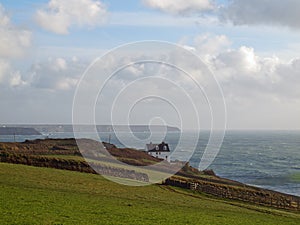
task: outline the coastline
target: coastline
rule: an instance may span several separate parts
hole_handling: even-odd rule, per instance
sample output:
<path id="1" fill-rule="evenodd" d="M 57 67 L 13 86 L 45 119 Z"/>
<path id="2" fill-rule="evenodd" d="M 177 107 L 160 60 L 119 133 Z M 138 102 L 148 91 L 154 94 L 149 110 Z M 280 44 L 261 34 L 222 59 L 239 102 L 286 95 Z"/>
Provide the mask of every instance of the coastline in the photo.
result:
<path id="1" fill-rule="evenodd" d="M 236 200 L 283 209 L 294 210 L 300 210 L 300 197 L 243 184 L 239 182 L 234 181 L 216 176 L 212 171 L 207 172 L 199 171 L 192 167 L 187 163 L 175 176 L 163 181 L 163 184 L 179 187 L 208 194 L 217 197 L 232 200 Z M 71 170 L 89 173 L 96 173 L 82 157 L 76 146 L 75 139 L 46 139 L 42 140 L 27 141 L 22 143 L 0 143 L 1 162 L 21 164 L 43 167 L 50 167 L 60 169 Z M 142 166 L 147 162 L 158 163 L 156 158 L 151 159 L 146 153 L 133 149 L 121 149 L 111 144 L 103 143 L 115 157 L 121 158 L 126 163 Z M 145 182 L 149 182 L 147 175 L 138 171 L 130 172 L 123 168 L 122 170 L 110 164 L 110 166 L 105 165 L 101 165 L 105 175 L 138 180 Z M 90 140 L 86 140 L 90 146 L 97 142 Z M 72 156 L 74 158 L 67 158 Z"/>

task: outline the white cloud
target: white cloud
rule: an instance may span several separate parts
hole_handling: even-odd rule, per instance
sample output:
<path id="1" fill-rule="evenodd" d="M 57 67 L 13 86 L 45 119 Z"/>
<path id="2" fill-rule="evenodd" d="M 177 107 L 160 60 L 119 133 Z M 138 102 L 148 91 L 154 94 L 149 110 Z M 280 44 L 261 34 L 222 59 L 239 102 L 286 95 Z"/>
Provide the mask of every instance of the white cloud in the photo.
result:
<path id="1" fill-rule="evenodd" d="M 288 96 L 299 94 L 300 87 L 300 59 L 296 57 L 289 60 L 288 61 L 281 59 L 275 55 L 271 57 L 261 56 L 256 52 L 254 48 L 246 46 L 242 46 L 237 48 L 232 48 L 230 39 L 224 35 L 202 34 L 195 37 L 192 44 L 187 47 L 182 43 L 183 47 L 196 53 L 216 75 L 222 86 L 232 93 L 237 96 L 243 93 L 246 95 L 250 92 L 257 94 L 258 92 L 262 94 L 272 94 L 282 99 Z M 291 87 L 283 91 L 283 87 L 287 87 Z M 238 90 L 238 93 L 233 93 Z"/>
<path id="2" fill-rule="evenodd" d="M 198 55 L 202 57 L 202 58 L 206 63 L 210 63 L 211 59 L 221 52 L 226 49 L 231 45 L 231 42 L 226 35 L 215 35 L 208 33 L 205 34 L 199 35 L 194 38 L 194 47 L 197 52 Z"/>
<path id="3" fill-rule="evenodd" d="M 210 70 L 214 72 L 224 92 L 230 118 L 229 127 L 234 128 L 300 128 L 298 116 L 295 112 L 299 112 L 300 104 L 300 58 L 294 58 L 290 61 L 286 61 L 275 56 L 268 57 L 260 55 L 255 48 L 248 46 L 233 47 L 229 38 L 223 35 L 202 34 L 195 37 L 192 45 L 186 40 L 189 45 L 184 47 L 203 58 L 204 56 Z M 112 103 L 119 91 L 129 83 L 134 80 L 143 77 L 158 75 L 174 82 L 180 87 L 191 92 L 191 97 L 199 102 L 198 97 L 204 94 L 197 92 L 198 87 L 193 84 L 190 79 L 186 79 L 186 75 L 178 73 L 176 70 L 164 65 L 150 64 L 141 64 L 144 66 L 133 66 L 118 73 L 116 77 L 110 81 L 105 93 L 104 99 L 109 100 L 108 102 Z M 166 96 L 170 99 L 172 94 L 177 92 L 166 86 L 161 88 L 159 83 L 154 82 L 146 84 L 142 83 L 134 87 L 137 91 L 127 88 L 134 94 L 140 95 L 150 93 L 154 93 L 160 96 Z M 177 54 L 175 50 L 167 59 L 180 68 L 184 65 L 190 66 L 188 72 L 193 76 L 202 76 L 195 66 L 195 62 L 191 62 L 181 54 Z M 138 58 L 127 58 L 127 62 L 139 61 L 138 55 L 134 56 Z M 206 86 L 212 84 L 201 79 L 201 85 Z M 177 100 L 184 105 L 185 103 L 180 96 L 176 96 Z M 163 62 L 166 58 L 161 57 Z M 140 113 L 142 116 L 143 112 L 141 109 Z M 112 60 L 112 64 L 117 62 Z M 133 99 L 128 99 L 129 102 Z"/>
<path id="4" fill-rule="evenodd" d="M 10 80 L 10 84 L 12 87 L 16 87 L 21 85 L 25 85 L 26 83 L 22 78 L 21 73 L 20 75 L 20 71 L 17 71 L 13 74 L 12 75 Z"/>
<path id="5" fill-rule="evenodd" d="M 21 71 L 15 71 L 10 64 L 10 63 L 4 60 L 0 60 L 0 84 L 10 87 L 15 87 L 22 86 L 28 84 L 24 80 L 20 72 Z"/>
<path id="6" fill-rule="evenodd" d="M 189 44 L 189 48 L 201 58 L 215 75 L 223 91 L 228 111 L 228 127 L 241 129 L 245 128 L 284 129 L 299 129 L 300 125 L 299 123 L 300 93 L 300 58 L 295 57 L 289 60 L 283 59 L 275 55 L 271 56 L 262 56 L 252 47 L 247 46 L 233 47 L 229 44 L 230 40 L 226 36 L 222 36 L 209 34 L 198 35 L 194 40 L 193 44 Z M 227 40 L 221 41 L 219 47 L 214 48 L 213 42 L 218 46 L 218 40 Z"/>
<path id="7" fill-rule="evenodd" d="M 77 84 L 78 83 L 78 79 L 77 78 L 73 78 L 65 77 L 57 81 L 57 83 L 55 85 L 56 89 L 61 90 L 69 90 L 74 88 Z"/>
<path id="8" fill-rule="evenodd" d="M 231 41 L 229 40 L 227 36 L 223 35 L 214 35 L 207 33 L 208 34 L 198 35 L 194 40 L 197 51 L 201 53 L 213 55 L 220 52 L 222 50 L 227 48 L 231 45 Z"/>
<path id="9" fill-rule="evenodd" d="M 0 54 L 0 58 L 13 58 L 18 57 L 23 55 L 25 49 L 29 47 L 31 43 L 31 32 L 29 31 L 15 26 L 11 23 L 10 19 L 4 9 L 0 3 Z"/>
<path id="10" fill-rule="evenodd" d="M 88 64 L 80 62 L 77 58 L 77 62 L 73 60 L 74 57 L 66 59 L 66 58 L 59 57 L 57 58 L 50 58 L 45 62 L 40 62 L 33 65 L 31 69 L 30 74 L 27 79 L 27 82 L 34 88 L 46 89 L 53 90 L 60 90 L 65 91 L 74 89 L 78 81 Z"/>
<path id="11" fill-rule="evenodd" d="M 269 57 L 261 57 L 256 54 L 253 48 L 243 46 L 237 49 L 233 49 L 222 52 L 213 59 L 211 63 L 211 68 L 215 73 L 220 81 L 225 93 L 228 97 L 233 96 L 234 98 L 238 97 L 244 99 L 245 103 L 247 100 L 252 100 L 258 97 L 267 98 L 271 101 L 275 99 L 278 101 L 287 101 L 291 102 L 299 99 L 300 95 L 300 58 L 295 58 L 288 62 L 281 60 L 277 56 Z"/>
<path id="12" fill-rule="evenodd" d="M 10 69 L 10 65 L 8 61 L 7 63 L 7 61 L 0 58 L 0 85 L 3 81 L 4 82 L 5 77 L 9 71 Z"/>
<path id="13" fill-rule="evenodd" d="M 167 13 L 174 14 L 180 14 L 184 15 L 196 13 L 206 12 L 214 9 L 214 7 L 211 1 L 209 0 L 143 0 L 144 4 L 151 8 L 157 9 Z"/>
<path id="14" fill-rule="evenodd" d="M 30 31 L 18 27 L 13 24 L 12 23 L 4 8 L 0 5 L 0 84 L 6 84 L 10 86 L 16 86 L 24 84 L 21 78 L 20 72 L 14 70 L 12 64 L 12 60 L 23 56 L 28 48 L 30 47 L 31 43 L 31 37 L 32 35 Z"/>
<path id="15" fill-rule="evenodd" d="M 53 63 L 53 69 L 57 71 L 63 71 L 67 69 L 67 63 L 65 59 L 63 58 L 56 58 Z"/>
<path id="16" fill-rule="evenodd" d="M 283 1 L 281 0 L 231 0 L 228 5 L 221 8 L 221 14 L 220 16 L 221 20 L 230 21 L 237 25 L 258 25 L 263 24 L 267 25 L 286 26 L 292 28 L 300 29 L 300 16 L 299 12 L 300 6 L 300 1 L 296 0 L 287 0 Z"/>
<path id="17" fill-rule="evenodd" d="M 104 23 L 107 13 L 105 5 L 102 2 L 93 0 L 51 0 L 45 9 L 41 9 L 37 11 L 35 17 L 36 21 L 40 26 L 46 30 L 59 34 L 68 34 L 70 28 L 74 26 L 83 27 L 93 27 L 98 26 Z"/>
<path id="18" fill-rule="evenodd" d="M 300 5 L 300 1 L 296 0 L 284 0 L 286 1 L 278 0 L 234 0 L 226 1 L 221 4 L 211 0 L 143 0 L 144 4 L 150 8 L 157 9 L 163 12 L 174 15 L 189 15 L 213 12 L 211 15 L 218 17 L 221 22 L 230 22 L 236 25 L 258 25 L 279 26 L 300 29 L 300 16 L 299 11 Z"/>
<path id="19" fill-rule="evenodd" d="M 110 25 L 125 26 L 156 27 L 194 27 L 195 25 L 202 26 L 209 26 L 214 25 L 219 23 L 218 18 L 212 15 L 207 15 L 204 17 L 199 17 L 198 15 L 182 16 L 175 16 L 171 14 L 156 12 L 139 11 L 137 12 L 111 12 L 109 20 Z"/>
<path id="20" fill-rule="evenodd" d="M 243 46 L 236 50 L 230 50 L 219 54 L 216 59 L 217 64 L 222 68 L 223 67 L 227 67 L 234 68 L 238 73 L 245 74 L 254 73 L 260 70 L 260 66 L 257 59 L 258 58 L 255 54 L 253 48 L 245 47 L 247 46 Z"/>

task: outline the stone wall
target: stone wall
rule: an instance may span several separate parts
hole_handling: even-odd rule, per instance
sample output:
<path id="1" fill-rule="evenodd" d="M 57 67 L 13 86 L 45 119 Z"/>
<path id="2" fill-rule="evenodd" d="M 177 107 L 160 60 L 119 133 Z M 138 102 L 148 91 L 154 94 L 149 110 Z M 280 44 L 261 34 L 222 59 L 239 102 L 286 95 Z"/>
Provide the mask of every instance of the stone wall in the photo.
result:
<path id="1" fill-rule="evenodd" d="M 295 196 L 281 193 L 269 190 L 258 188 L 245 185 L 245 187 L 234 187 L 236 186 L 218 184 L 210 182 L 198 181 L 193 181 L 182 179 L 170 178 L 165 180 L 164 184 L 183 188 L 187 189 L 191 189 L 196 191 L 209 194 L 218 197 L 227 199 L 236 200 L 257 204 L 267 206 L 284 209 L 289 209 L 296 210 L 300 211 L 300 197 Z"/>
<path id="2" fill-rule="evenodd" d="M 4 152 L 0 152 L 0 162 L 4 162 L 17 164 L 21 164 L 42 167 L 47 167 L 59 169 L 69 170 L 90 173 L 96 173 L 92 168 L 93 167 L 99 173 L 103 175 L 118 177 L 123 178 L 127 178 L 141 181 L 145 182 L 149 182 L 149 178 L 147 174 L 121 168 L 119 168 L 93 163 L 92 167 L 85 161 L 80 161 L 74 160 L 64 159 L 49 157 L 37 156 L 22 154 L 16 154 Z"/>

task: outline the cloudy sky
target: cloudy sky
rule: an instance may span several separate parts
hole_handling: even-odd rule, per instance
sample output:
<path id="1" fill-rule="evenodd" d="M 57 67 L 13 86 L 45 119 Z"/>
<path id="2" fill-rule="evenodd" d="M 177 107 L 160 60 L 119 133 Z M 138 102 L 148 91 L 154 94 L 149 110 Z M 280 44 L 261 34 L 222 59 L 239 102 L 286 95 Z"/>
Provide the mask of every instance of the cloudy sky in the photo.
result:
<path id="1" fill-rule="evenodd" d="M 21 123 L 72 123 L 72 107 L 75 91 L 84 72 L 96 57 L 100 57 L 110 50 L 127 43 L 146 40 L 158 40 L 176 44 L 198 56 L 215 77 L 223 92 L 227 111 L 227 127 L 231 129 L 300 129 L 300 1 L 295 0 L 159 0 L 37 0 L 16 1 L 2 0 L 0 6 L 0 124 Z M 186 99 L 170 86 L 170 82 L 164 83 L 157 80 L 160 75 L 167 81 L 171 80 L 182 88 L 187 89 L 195 102 L 204 102 L 189 81 L 175 69 L 166 68 L 161 65 L 147 65 L 139 64 L 124 69 L 108 82 L 102 94 L 103 100 L 97 103 L 96 123 L 111 124 L 112 113 L 116 121 L 124 115 L 123 110 L 131 103 L 130 115 L 125 115 L 132 124 L 146 124 L 155 120 L 163 121 L 170 125 L 180 126 L 181 117 L 188 118 L 191 111 L 186 104 Z M 211 119 L 206 106 L 202 104 L 201 122 L 202 128 L 209 128 Z M 125 99 L 127 87 L 138 96 L 152 96 L 139 101 L 132 99 L 132 92 Z M 168 100 L 177 95 L 175 108 L 185 108 L 187 112 L 177 112 Z M 140 81 L 133 87 L 132 82 L 140 77 L 151 77 L 154 73 L 156 78 Z M 183 63 L 186 58 L 174 55 L 174 62 Z M 187 127 L 194 128 L 194 119 L 191 115 Z M 117 102 L 114 113 L 108 105 L 112 102 Z M 129 63 L 139 58 L 126 59 Z M 123 98 L 116 99 L 120 94 Z M 190 65 L 192 71 L 194 66 Z"/>

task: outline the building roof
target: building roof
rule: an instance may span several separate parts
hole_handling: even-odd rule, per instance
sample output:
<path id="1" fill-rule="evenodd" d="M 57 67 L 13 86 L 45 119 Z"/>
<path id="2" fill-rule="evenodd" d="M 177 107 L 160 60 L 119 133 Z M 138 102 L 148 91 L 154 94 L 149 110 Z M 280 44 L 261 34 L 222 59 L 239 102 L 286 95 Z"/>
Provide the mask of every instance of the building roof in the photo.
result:
<path id="1" fill-rule="evenodd" d="M 146 144 L 146 150 L 149 152 L 170 152 L 170 151 L 169 147 L 167 143 L 161 142 L 163 143 L 158 144 L 150 143 L 151 144 Z"/>

